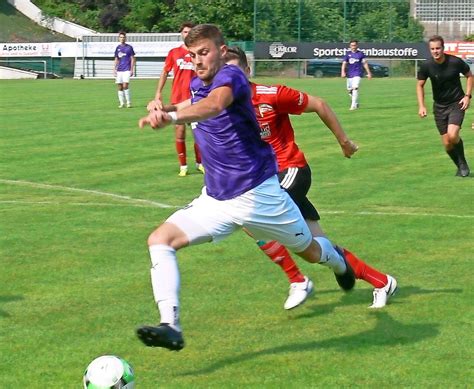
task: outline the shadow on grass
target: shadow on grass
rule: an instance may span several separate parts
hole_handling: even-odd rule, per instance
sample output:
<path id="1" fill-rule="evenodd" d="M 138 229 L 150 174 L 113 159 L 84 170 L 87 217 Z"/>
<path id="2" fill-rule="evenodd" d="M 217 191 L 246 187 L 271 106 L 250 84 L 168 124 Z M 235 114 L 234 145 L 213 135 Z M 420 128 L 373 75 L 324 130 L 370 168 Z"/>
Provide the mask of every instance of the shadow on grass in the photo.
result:
<path id="1" fill-rule="evenodd" d="M 316 301 L 312 302 L 311 297 L 305 305 L 305 310 L 295 315 L 291 313 L 291 320 L 321 316 L 333 312 L 335 308 L 342 306 L 346 306 L 364 304 L 368 307 L 372 302 L 372 289 L 357 289 L 357 285 L 354 290 L 350 292 L 346 292 L 333 290 L 326 290 L 316 291 Z M 389 300 L 389 305 L 394 305 L 404 304 L 406 299 L 412 295 L 441 294 L 458 294 L 463 292 L 463 289 L 459 288 L 450 288 L 428 289 L 421 288 L 417 286 L 401 286 L 393 297 Z M 341 293 L 341 299 L 339 303 L 325 304 L 320 304 L 317 300 L 318 295 L 331 294 L 334 293 Z"/>
<path id="2" fill-rule="evenodd" d="M 438 324 L 404 324 L 393 319 L 387 312 L 381 311 L 374 311 L 377 321 L 374 328 L 350 335 L 335 337 L 323 340 L 289 344 L 257 351 L 249 352 L 222 359 L 204 368 L 182 372 L 182 376 L 205 374 L 212 373 L 222 368 L 227 368 L 231 365 L 240 363 L 266 355 L 272 355 L 280 353 L 286 353 L 328 349 L 334 349 L 340 351 L 346 352 L 363 348 L 386 346 L 401 346 L 418 342 L 437 336 L 439 333 Z"/>
<path id="3" fill-rule="evenodd" d="M 25 298 L 22 296 L 16 295 L 18 296 L 0 296 L 0 304 L 2 305 L 5 303 L 23 300 Z M 0 309 L 0 317 L 10 317 L 10 314 L 9 314 L 5 311 L 2 309 Z"/>

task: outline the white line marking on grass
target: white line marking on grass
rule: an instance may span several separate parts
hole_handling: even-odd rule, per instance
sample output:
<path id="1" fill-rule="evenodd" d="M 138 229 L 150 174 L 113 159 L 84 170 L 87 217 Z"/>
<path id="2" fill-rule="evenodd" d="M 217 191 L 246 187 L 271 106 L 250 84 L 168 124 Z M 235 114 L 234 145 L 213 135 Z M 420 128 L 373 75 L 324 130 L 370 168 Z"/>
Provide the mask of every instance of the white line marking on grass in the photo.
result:
<path id="1" fill-rule="evenodd" d="M 0 204 L 7 204 L 30 205 L 50 205 L 59 206 L 63 205 L 70 206 L 80 206 L 103 207 L 128 207 L 151 208 L 157 208 L 156 205 L 146 204 L 124 203 L 109 203 L 87 202 L 69 202 L 47 201 L 34 201 L 12 200 L 0 200 Z"/>
<path id="2" fill-rule="evenodd" d="M 94 190 L 83 189 L 58 185 L 45 184 L 26 181 L 20 180 L 12 180 L 0 179 L 0 183 L 16 185 L 23 185 L 32 187 L 36 188 L 47 189 L 60 190 L 70 192 L 74 192 L 85 193 L 103 196 L 123 200 L 137 204 L 145 204 L 161 208 L 178 208 L 174 206 L 149 200 L 133 198 L 129 196 L 122 195 Z"/>
<path id="3" fill-rule="evenodd" d="M 132 197 L 94 190 L 82 189 L 57 185 L 45 184 L 19 180 L 12 180 L 0 179 L 0 183 L 31 186 L 37 188 L 61 190 L 66 191 L 93 194 L 117 199 L 124 200 L 135 205 L 144 207 L 149 206 L 163 208 L 179 208 L 182 206 L 174 206 L 157 202 L 151 200 L 132 198 Z M 320 214 L 330 214 L 337 215 L 339 214 L 367 216 L 403 216 L 426 217 L 440 217 L 466 219 L 473 219 L 474 215 L 463 215 L 416 212 L 391 212 L 369 211 L 352 212 L 342 211 L 321 211 Z M 124 206 L 119 204 L 102 203 L 62 202 L 56 202 L 42 201 L 40 202 L 28 201 L 8 200 L 6 201 L 0 201 L 0 204 L 10 204 L 53 205 L 73 205 L 84 206 L 88 205 L 93 206 Z"/>
<path id="4" fill-rule="evenodd" d="M 339 211 L 321 211 L 320 214 L 341 214 L 360 215 L 362 216 L 366 215 L 371 216 L 378 216 L 376 215 L 385 216 L 404 216 L 427 217 L 436 217 L 457 218 L 465 218 L 470 219 L 474 218 L 474 215 L 466 215 L 444 214 L 433 213 L 401 212 L 390 212 L 368 211 L 353 212 Z"/>

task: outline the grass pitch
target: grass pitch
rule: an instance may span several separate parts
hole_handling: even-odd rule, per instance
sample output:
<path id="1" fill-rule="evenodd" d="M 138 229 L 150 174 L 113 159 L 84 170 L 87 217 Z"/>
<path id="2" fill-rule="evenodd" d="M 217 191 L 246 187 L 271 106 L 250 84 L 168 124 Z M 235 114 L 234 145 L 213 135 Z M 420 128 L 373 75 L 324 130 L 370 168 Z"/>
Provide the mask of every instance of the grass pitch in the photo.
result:
<path id="1" fill-rule="evenodd" d="M 316 293 L 305 305 L 290 312 L 282 310 L 288 287 L 285 275 L 267 259 L 241 231 L 222 243 L 186 248 L 178 253 L 182 279 L 182 323 L 187 346 L 179 353 L 146 348 L 135 337 L 136 326 L 158 322 L 152 297 L 146 241 L 148 234 L 172 212 L 198 195 L 203 179 L 198 172 L 179 179 L 172 128 L 157 131 L 137 129 L 137 121 L 154 92 L 156 81 L 132 81 L 133 109 L 118 110 L 114 82 L 81 80 L 1 81 L 0 86 L 0 353 L 1 357 L 0 386 L 7 388 L 79 388 L 86 365 L 99 354 L 119 354 L 135 367 L 138 388 L 343 387 L 469 387 L 473 381 L 473 297 L 471 262 L 473 258 L 474 180 L 454 177 L 455 168 L 444 153 L 432 117 L 418 119 L 414 79 L 364 79 L 361 86 L 361 109 L 351 113 L 343 79 L 270 80 L 263 82 L 282 83 L 325 97 L 360 150 L 351 160 L 344 159 L 333 136 L 313 114 L 293 118 L 299 144 L 305 152 L 314 173 L 310 196 L 322 214 L 322 225 L 333 241 L 349 248 L 368 262 L 399 279 L 399 293 L 384 310 L 370 311 L 371 287 L 360 281 L 349 295 L 339 291 L 330 270 L 298 261 L 303 271 L 315 281 Z M 463 134 L 468 159 L 474 168 L 474 133 L 469 129 L 474 117 L 472 107 L 466 116 Z M 191 134 L 188 138 L 188 165 L 193 165 Z"/>

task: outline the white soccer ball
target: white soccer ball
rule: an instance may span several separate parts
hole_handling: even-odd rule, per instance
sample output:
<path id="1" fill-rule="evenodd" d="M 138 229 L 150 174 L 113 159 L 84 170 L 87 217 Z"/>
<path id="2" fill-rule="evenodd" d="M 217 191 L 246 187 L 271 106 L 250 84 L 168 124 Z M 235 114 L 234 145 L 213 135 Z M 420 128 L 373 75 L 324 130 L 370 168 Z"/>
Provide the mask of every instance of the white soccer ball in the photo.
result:
<path id="1" fill-rule="evenodd" d="M 135 386 L 135 377 L 133 369 L 129 363 L 123 359 L 119 357 L 111 355 L 104 355 L 95 359 L 90 363 L 85 372 L 83 378 L 84 389 L 107 389 L 111 388 L 116 389 L 133 389 Z"/>

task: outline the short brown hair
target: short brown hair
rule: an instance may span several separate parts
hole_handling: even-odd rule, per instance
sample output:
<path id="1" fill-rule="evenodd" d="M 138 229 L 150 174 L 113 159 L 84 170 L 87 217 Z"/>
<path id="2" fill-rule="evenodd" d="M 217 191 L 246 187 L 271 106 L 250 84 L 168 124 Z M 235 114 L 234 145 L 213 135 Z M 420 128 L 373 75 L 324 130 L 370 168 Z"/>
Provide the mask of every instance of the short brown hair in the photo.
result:
<path id="1" fill-rule="evenodd" d="M 195 44 L 199 41 L 205 39 L 209 39 L 213 41 L 217 47 L 224 45 L 225 41 L 222 33 L 216 25 L 212 24 L 199 24 L 192 28 L 187 36 L 184 41 L 185 45 L 189 47 L 193 46 Z"/>
<path id="2" fill-rule="evenodd" d="M 196 25 L 192 22 L 188 21 L 187 22 L 183 22 L 180 27 L 179 30 L 179 32 L 182 32 L 184 28 L 191 28 L 191 29 Z"/>
<path id="3" fill-rule="evenodd" d="M 444 47 L 444 40 L 442 36 L 438 35 L 434 35 L 430 37 L 429 42 L 429 43 L 434 42 L 440 42 L 443 47 Z"/>
<path id="4" fill-rule="evenodd" d="M 238 60 L 239 66 L 243 69 L 247 69 L 245 68 L 249 67 L 247 57 L 245 53 L 240 47 L 236 46 L 232 46 L 227 48 L 227 52 L 225 56 L 225 60 L 227 61 L 234 60 L 234 59 Z"/>

